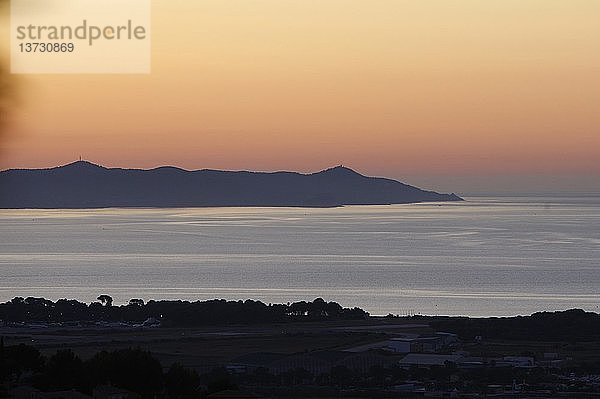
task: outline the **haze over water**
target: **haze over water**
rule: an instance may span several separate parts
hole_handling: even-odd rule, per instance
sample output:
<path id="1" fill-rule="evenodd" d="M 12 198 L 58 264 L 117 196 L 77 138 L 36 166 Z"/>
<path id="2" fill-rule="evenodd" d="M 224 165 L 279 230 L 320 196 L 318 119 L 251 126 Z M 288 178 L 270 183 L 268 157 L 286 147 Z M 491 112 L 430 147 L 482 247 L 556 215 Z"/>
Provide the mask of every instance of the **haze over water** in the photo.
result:
<path id="1" fill-rule="evenodd" d="M 417 313 L 479 316 L 529 314 L 537 311 L 579 308 L 600 312 L 600 198 L 491 198 L 477 197 L 462 203 L 420 204 L 385 206 L 355 206 L 331 209 L 279 208 L 119 209 L 87 210 L 0 210 L 0 300 L 5 301 L 17 296 L 37 296 L 52 299 L 73 298 L 90 302 L 100 294 L 110 294 L 119 304 L 133 298 L 154 299 L 258 299 L 267 303 L 309 300 L 319 297 L 349 306 L 359 306 L 375 315 Z"/>

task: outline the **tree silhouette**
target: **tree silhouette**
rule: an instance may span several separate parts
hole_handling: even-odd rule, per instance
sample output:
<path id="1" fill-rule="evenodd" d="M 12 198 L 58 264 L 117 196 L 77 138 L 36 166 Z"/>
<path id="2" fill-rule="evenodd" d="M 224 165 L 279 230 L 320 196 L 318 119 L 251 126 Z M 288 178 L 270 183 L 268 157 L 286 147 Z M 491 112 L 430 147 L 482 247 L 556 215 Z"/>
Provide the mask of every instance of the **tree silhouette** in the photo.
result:
<path id="1" fill-rule="evenodd" d="M 144 301 L 141 299 L 130 299 L 129 304 L 129 305 L 134 306 L 142 306 L 144 305 Z"/>
<path id="2" fill-rule="evenodd" d="M 108 307 L 112 306 L 113 300 L 113 298 L 112 297 L 108 295 L 103 294 L 99 296 L 98 296 L 97 300 L 101 302 L 104 306 Z"/>
<path id="3" fill-rule="evenodd" d="M 2 352 L 2 356 L 0 359 L 0 383 L 4 381 L 11 374 L 18 383 L 23 373 L 28 372 L 40 371 L 44 364 L 44 358 L 38 350 L 30 346 L 20 344 L 15 346 L 5 346 Z"/>
<path id="4" fill-rule="evenodd" d="M 18 297 L 6 303 L 0 303 L 0 320 L 11 322 L 29 322 L 33 321 L 49 323 L 97 321 L 109 321 L 139 324 L 150 318 L 159 321 L 161 326 L 196 326 L 238 323 L 247 324 L 257 324 L 299 321 L 323 320 L 362 319 L 368 317 L 368 313 L 358 308 L 344 308 L 339 304 L 318 299 L 313 302 L 299 302 L 288 305 L 280 304 L 266 304 L 254 300 L 238 301 L 215 300 L 190 302 L 186 301 L 157 301 L 151 300 L 146 303 L 140 299 L 133 299 L 124 305 L 115 305 L 110 295 L 102 294 L 96 300 L 88 305 L 76 300 L 61 299 L 55 302 L 41 298 L 30 297 L 26 298 Z"/>
<path id="5" fill-rule="evenodd" d="M 163 385 L 163 375 L 161 363 L 149 353 L 138 348 L 130 349 L 122 349 L 110 352 L 103 351 L 98 353 L 86 362 L 86 370 L 92 378 L 90 388 L 97 385 L 110 383 L 116 386 L 139 393 L 145 399 L 154 398 L 156 392 L 162 391 Z"/>
<path id="6" fill-rule="evenodd" d="M 71 349 L 57 351 L 54 355 L 49 358 L 45 366 L 46 384 L 45 388 L 49 390 L 66 390 L 76 388 L 82 389 L 83 373 L 83 362 Z"/>
<path id="7" fill-rule="evenodd" d="M 187 369 L 178 363 L 174 363 L 164 376 L 165 382 L 165 387 L 169 398 L 176 399 L 190 399 L 199 396 L 198 389 L 201 383 L 200 377 L 196 371 L 192 369 Z"/>

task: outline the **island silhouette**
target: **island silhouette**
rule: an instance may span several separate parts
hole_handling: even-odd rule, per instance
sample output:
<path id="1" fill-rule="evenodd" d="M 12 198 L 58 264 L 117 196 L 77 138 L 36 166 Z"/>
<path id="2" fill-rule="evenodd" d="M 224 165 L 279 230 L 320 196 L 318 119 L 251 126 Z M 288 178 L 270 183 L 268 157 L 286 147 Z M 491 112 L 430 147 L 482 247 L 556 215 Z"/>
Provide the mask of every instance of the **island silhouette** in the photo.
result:
<path id="1" fill-rule="evenodd" d="M 66 165 L 47 169 L 11 169 L 0 172 L 0 208 L 8 209 L 41 208 L 97 208 L 120 207 L 224 207 L 247 206 L 284 207 L 333 207 L 347 205 L 378 205 L 449 201 L 462 201 L 459 196 L 428 191 L 391 179 L 365 176 L 346 167 L 338 166 L 314 173 L 229 171 L 203 169 L 191 171 L 169 166 L 145 170 L 141 169 L 108 168 L 85 161 L 78 161 Z"/>

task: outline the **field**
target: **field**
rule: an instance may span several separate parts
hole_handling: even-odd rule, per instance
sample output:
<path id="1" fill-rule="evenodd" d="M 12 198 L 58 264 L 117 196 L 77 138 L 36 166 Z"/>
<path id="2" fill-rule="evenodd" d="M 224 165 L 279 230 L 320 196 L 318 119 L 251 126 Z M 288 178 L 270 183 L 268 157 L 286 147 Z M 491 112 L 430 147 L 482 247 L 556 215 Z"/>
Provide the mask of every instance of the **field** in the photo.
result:
<path id="1" fill-rule="evenodd" d="M 364 321 L 351 321 L 277 324 L 265 326 L 232 325 L 219 327 L 189 328 L 63 328 L 1 327 L 0 333 L 4 338 L 5 346 L 23 343 L 34 346 L 45 354 L 50 355 L 60 349 L 71 349 L 85 360 L 101 350 L 112 350 L 131 347 L 138 347 L 152 352 L 166 368 L 175 362 L 202 371 L 227 362 L 239 356 L 258 352 L 293 353 L 318 350 L 339 350 L 384 340 L 390 336 L 400 334 L 421 334 L 433 331 L 425 324 L 418 324 L 408 320 L 398 319 L 371 318 Z"/>

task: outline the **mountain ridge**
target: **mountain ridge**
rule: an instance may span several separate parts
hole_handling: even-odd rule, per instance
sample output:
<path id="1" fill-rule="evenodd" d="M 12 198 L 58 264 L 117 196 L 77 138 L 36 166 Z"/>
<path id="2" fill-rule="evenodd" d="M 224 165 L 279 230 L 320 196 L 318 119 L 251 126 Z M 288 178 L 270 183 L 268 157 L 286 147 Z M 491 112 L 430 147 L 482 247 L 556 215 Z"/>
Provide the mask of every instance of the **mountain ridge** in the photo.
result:
<path id="1" fill-rule="evenodd" d="M 462 201 L 457 195 L 424 190 L 392 179 L 366 176 L 341 165 L 311 173 L 280 171 L 276 172 L 226 171 L 210 169 L 188 170 L 171 166 L 162 166 L 150 169 L 109 168 L 86 161 L 77 161 L 62 166 L 40 169 L 11 169 L 0 172 L 0 209 L 50 208 L 169 207 L 268 206 L 316 207 L 330 207 L 348 205 L 382 205 L 406 203 L 442 201 Z"/>

